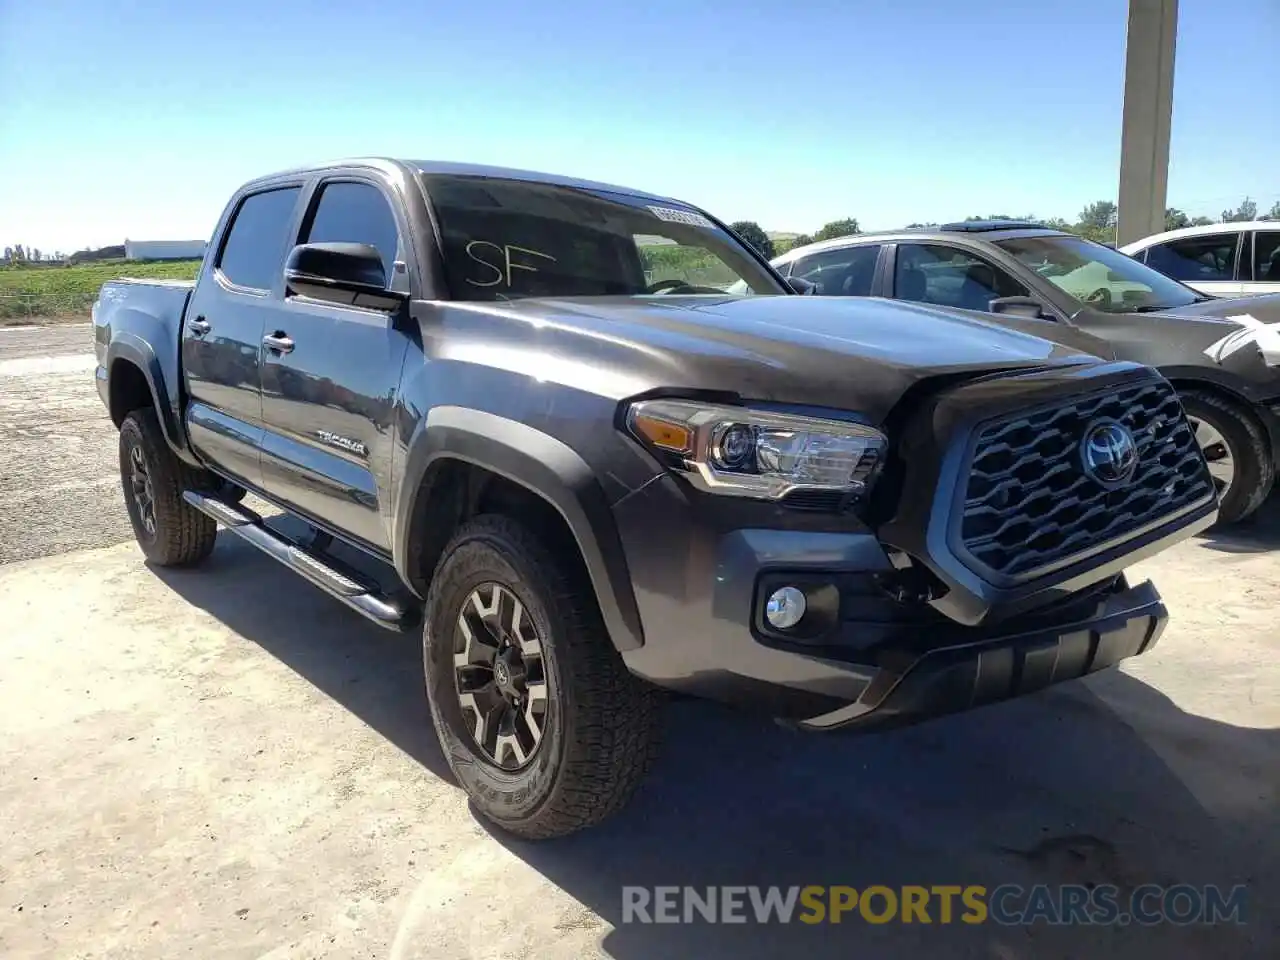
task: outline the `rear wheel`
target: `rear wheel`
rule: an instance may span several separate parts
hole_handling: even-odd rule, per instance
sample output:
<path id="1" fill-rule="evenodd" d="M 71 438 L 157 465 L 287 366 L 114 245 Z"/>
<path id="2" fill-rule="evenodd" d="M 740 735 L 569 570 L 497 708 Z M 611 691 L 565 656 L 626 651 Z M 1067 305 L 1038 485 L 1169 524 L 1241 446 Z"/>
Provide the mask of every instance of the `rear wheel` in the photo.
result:
<path id="1" fill-rule="evenodd" d="M 147 407 L 132 411 L 122 423 L 119 438 L 119 459 L 124 497 L 136 540 L 149 561 L 161 566 L 187 566 L 197 564 L 210 554 L 215 544 L 217 528 L 213 520 L 187 503 L 182 496 L 184 489 L 201 489 L 208 484 L 204 474 L 179 460 L 168 447 L 153 408 Z"/>
<path id="2" fill-rule="evenodd" d="M 424 636 L 424 667 L 433 721 L 448 763 L 478 811 L 499 826 L 524 838 L 541 839 L 564 835 L 596 823 L 623 806 L 642 780 L 655 751 L 660 714 L 655 692 L 628 672 L 604 630 L 589 584 L 575 566 L 524 527 L 505 517 L 490 515 L 471 519 L 452 539 L 435 571 L 427 599 Z"/>
<path id="3" fill-rule="evenodd" d="M 1192 391 L 1182 395 L 1183 406 L 1207 462 L 1220 498 L 1220 525 L 1241 521 L 1258 509 L 1272 490 L 1275 476 L 1274 464 L 1267 439 L 1260 424 L 1249 414 L 1231 402 L 1211 393 Z"/>

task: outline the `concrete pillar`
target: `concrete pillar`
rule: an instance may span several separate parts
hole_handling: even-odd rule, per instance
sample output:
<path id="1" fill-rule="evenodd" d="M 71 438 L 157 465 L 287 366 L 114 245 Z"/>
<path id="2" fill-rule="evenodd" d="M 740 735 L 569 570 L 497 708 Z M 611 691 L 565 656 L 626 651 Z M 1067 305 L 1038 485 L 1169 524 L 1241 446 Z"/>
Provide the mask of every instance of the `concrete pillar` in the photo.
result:
<path id="1" fill-rule="evenodd" d="M 1177 0 L 1129 0 L 1129 5 L 1118 205 L 1118 244 L 1124 244 L 1163 230 L 1167 189 L 1177 15 Z"/>

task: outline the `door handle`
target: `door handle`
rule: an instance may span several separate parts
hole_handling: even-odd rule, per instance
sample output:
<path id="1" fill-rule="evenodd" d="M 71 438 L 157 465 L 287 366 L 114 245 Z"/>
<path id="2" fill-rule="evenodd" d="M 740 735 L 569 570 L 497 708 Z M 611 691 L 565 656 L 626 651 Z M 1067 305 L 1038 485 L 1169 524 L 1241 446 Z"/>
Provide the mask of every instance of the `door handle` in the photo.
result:
<path id="1" fill-rule="evenodd" d="M 277 331 L 278 332 L 263 337 L 263 344 L 270 350 L 281 353 L 290 353 L 295 347 L 294 341 L 283 332 Z"/>
<path id="2" fill-rule="evenodd" d="M 202 316 L 198 316 L 188 322 L 188 326 L 193 336 L 197 337 L 201 337 L 207 334 L 211 329 L 211 324 Z"/>

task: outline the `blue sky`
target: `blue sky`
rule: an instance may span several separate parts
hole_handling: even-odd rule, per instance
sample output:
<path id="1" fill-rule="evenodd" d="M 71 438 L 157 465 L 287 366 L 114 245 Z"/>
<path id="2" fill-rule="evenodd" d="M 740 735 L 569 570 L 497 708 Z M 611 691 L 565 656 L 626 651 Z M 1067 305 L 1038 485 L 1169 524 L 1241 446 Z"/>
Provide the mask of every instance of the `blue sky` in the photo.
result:
<path id="1" fill-rule="evenodd" d="M 1074 217 L 1085 203 L 1116 193 L 1125 37 L 1125 0 L 745 0 L 645 0 L 639 4 L 580 0 L 362 3 L 357 0 L 219 0 L 197 4 L 171 0 L 0 0 L 0 242 L 66 250 L 124 240 L 206 237 L 233 187 L 251 176 L 313 160 L 367 153 L 469 160 L 569 173 L 679 196 L 730 220 L 754 219 L 770 230 L 812 230 L 828 220 L 854 215 L 866 230 L 988 212 Z M 1280 5 L 1277 0 L 1181 0 L 1169 202 L 1213 216 L 1248 192 L 1265 208 L 1280 197 L 1280 111 L 1274 102 Z"/>

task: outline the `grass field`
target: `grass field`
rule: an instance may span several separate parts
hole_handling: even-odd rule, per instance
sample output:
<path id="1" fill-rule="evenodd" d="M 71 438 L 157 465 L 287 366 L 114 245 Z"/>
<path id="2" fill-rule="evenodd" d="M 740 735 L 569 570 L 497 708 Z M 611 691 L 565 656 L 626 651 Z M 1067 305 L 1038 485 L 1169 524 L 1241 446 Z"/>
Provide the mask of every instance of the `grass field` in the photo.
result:
<path id="1" fill-rule="evenodd" d="M 200 260 L 183 261 L 143 262 L 117 260 L 63 267 L 22 267 L 0 266 L 0 325 L 49 322 L 59 320 L 87 319 L 90 308 L 104 282 L 125 277 L 152 279 L 195 279 Z"/>

